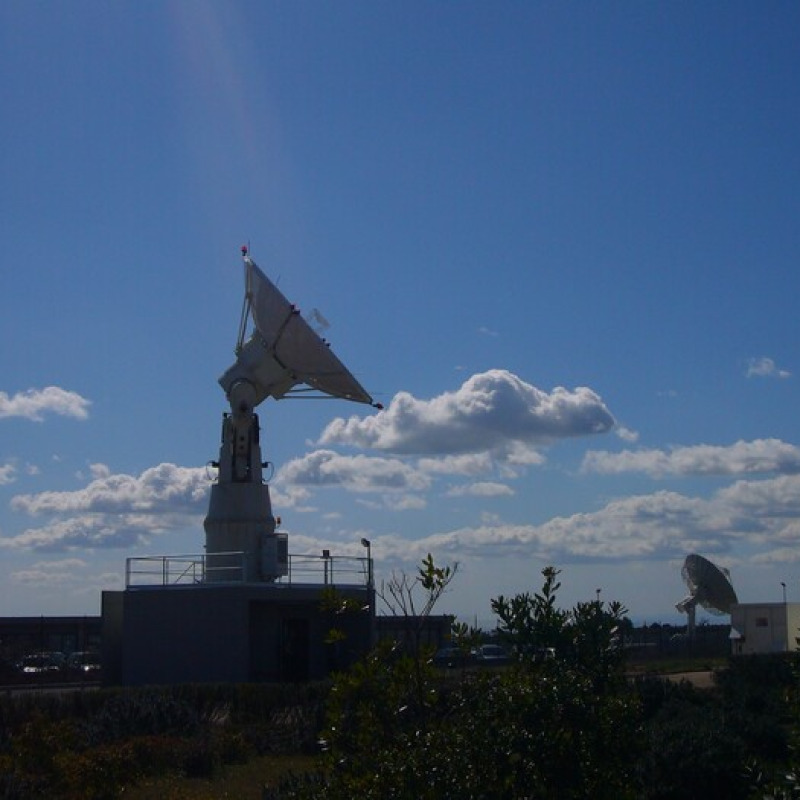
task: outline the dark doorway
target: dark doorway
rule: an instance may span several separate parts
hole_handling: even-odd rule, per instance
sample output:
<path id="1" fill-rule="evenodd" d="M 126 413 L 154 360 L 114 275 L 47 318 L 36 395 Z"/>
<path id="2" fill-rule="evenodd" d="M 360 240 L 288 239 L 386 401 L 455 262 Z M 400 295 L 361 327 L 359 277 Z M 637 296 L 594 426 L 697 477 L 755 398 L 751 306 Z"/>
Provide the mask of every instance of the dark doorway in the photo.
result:
<path id="1" fill-rule="evenodd" d="M 282 680 L 289 682 L 298 682 L 307 681 L 309 677 L 310 637 L 309 635 L 309 619 L 284 619 L 282 624 L 281 639 L 280 666 Z"/>

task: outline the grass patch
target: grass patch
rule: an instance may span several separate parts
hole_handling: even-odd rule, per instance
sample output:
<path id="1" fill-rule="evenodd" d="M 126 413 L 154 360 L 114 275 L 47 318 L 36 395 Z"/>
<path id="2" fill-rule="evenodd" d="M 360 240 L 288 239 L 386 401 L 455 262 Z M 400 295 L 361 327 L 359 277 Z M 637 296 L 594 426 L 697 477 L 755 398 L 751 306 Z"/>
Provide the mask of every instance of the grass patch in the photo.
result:
<path id="1" fill-rule="evenodd" d="M 282 777 L 290 773 L 299 774 L 313 770 L 319 762 L 315 756 L 293 755 L 264 755 L 252 759 L 246 763 L 226 766 L 220 773 L 212 778 L 187 778 L 175 775 L 146 780 L 135 786 L 125 787 L 124 796 L 130 800 L 261 800 L 264 786 L 275 786 Z"/>

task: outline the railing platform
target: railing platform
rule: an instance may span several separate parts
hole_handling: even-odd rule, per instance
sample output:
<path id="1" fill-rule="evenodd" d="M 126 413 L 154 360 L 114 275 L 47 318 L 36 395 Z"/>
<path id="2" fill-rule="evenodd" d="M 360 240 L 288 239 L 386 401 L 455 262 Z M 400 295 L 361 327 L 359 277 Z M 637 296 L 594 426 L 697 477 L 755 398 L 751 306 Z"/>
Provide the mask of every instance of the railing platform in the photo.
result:
<path id="1" fill-rule="evenodd" d="M 207 554 L 145 556 L 126 558 L 125 588 L 214 585 L 229 583 L 245 583 L 244 576 L 248 574 L 246 567 L 246 552 L 210 553 L 211 565 Z M 288 554 L 287 574 L 270 582 L 277 586 L 307 585 L 340 586 L 369 586 L 371 572 L 369 558 L 361 557 L 302 554 Z"/>

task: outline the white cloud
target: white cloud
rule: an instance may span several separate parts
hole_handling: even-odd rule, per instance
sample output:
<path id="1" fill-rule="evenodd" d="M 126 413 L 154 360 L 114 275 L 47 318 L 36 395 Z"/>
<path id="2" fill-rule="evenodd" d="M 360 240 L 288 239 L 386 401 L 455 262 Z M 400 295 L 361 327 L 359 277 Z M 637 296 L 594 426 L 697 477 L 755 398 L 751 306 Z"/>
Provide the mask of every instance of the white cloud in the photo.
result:
<path id="1" fill-rule="evenodd" d="M 590 451 L 585 455 L 582 467 L 584 471 L 605 474 L 615 474 L 638 472 L 657 477 L 672 475 L 743 475 L 776 472 L 781 473 L 794 473 L 800 471 L 800 448 L 776 439 L 761 439 L 747 442 L 741 440 L 729 446 L 698 445 L 672 448 L 668 450 L 646 449 L 613 453 L 606 451 Z"/>
<path id="2" fill-rule="evenodd" d="M 11 573 L 11 579 L 19 583 L 29 583 L 34 585 L 49 584 L 62 584 L 74 582 L 77 578 L 77 574 L 86 568 L 87 563 L 81 559 L 75 558 L 69 558 L 52 561 L 42 561 L 34 563 L 24 570 L 19 570 Z"/>
<path id="3" fill-rule="evenodd" d="M 401 495 L 384 495 L 378 500 L 371 500 L 363 498 L 357 500 L 356 502 L 366 508 L 381 511 L 386 510 L 398 512 L 424 510 L 428 504 L 426 499 L 422 495 L 408 494 Z"/>
<path id="4" fill-rule="evenodd" d="M 784 379 L 789 378 L 792 374 L 788 371 L 783 369 L 779 369 L 773 359 L 768 357 L 749 358 L 745 375 L 749 378 L 754 377 L 764 377 Z"/>
<path id="5" fill-rule="evenodd" d="M 0 538 L 0 546 L 8 548 L 63 552 L 75 549 L 128 548 L 148 542 L 151 538 L 198 522 L 206 510 L 209 484 L 204 468 L 185 468 L 170 464 L 162 464 L 142 472 L 140 476 L 114 475 L 100 465 L 93 465 L 93 474 L 100 475 L 81 490 L 69 492 L 44 492 L 36 494 L 18 495 L 11 500 L 11 509 L 33 515 L 47 515 L 51 518 L 40 526 L 28 528 L 16 536 Z"/>
<path id="6" fill-rule="evenodd" d="M 513 496 L 515 493 L 513 489 L 505 484 L 487 481 L 485 482 L 477 482 L 460 486 L 453 487 L 447 491 L 447 495 L 452 497 L 463 496 L 488 497 Z"/>
<path id="7" fill-rule="evenodd" d="M 760 481 L 749 481 L 741 480 L 719 491 L 718 496 L 727 506 L 731 508 L 744 523 L 762 529 L 766 526 L 771 530 L 776 526 L 785 531 L 786 526 L 800 519 L 800 475 L 784 475 L 772 479 Z M 770 520 L 776 521 L 774 525 Z"/>
<path id="8" fill-rule="evenodd" d="M 505 453 L 500 453 L 498 458 L 510 466 L 528 466 L 533 465 L 538 466 L 546 463 L 546 458 L 535 448 L 523 442 L 515 441 L 510 444 Z"/>
<path id="9" fill-rule="evenodd" d="M 301 510 L 311 496 L 311 492 L 307 489 L 303 487 L 294 485 L 282 485 L 277 481 L 274 483 L 270 484 L 270 496 L 273 507 L 277 508 Z"/>
<path id="10" fill-rule="evenodd" d="M 57 560 L 37 562 L 24 569 L 16 570 L 10 574 L 10 579 L 14 583 L 32 587 L 44 587 L 59 594 L 62 600 L 65 592 L 75 595 L 84 595 L 96 598 L 97 592 L 114 587 L 121 587 L 123 580 L 121 571 L 113 573 L 105 572 L 94 572 L 87 562 L 80 559 L 70 558 Z"/>
<path id="11" fill-rule="evenodd" d="M 148 542 L 152 536 L 165 533 L 179 522 L 185 523 L 185 518 L 177 520 L 169 515 L 145 516 L 94 513 L 79 515 L 49 522 L 37 528 L 29 528 L 16 536 L 0 539 L 0 547 L 21 550 L 32 550 L 46 552 L 66 552 L 74 549 L 89 550 L 113 548 L 131 548 Z"/>
<path id="12" fill-rule="evenodd" d="M 639 433 L 625 426 L 620 425 L 615 428 L 615 432 L 618 437 L 624 441 L 633 443 L 639 440 Z"/>
<path id="13" fill-rule="evenodd" d="M 321 444 L 346 444 L 409 455 L 449 455 L 503 450 L 516 443 L 531 445 L 544 444 L 563 438 L 603 433 L 613 429 L 615 422 L 601 398 L 589 388 L 579 387 L 572 391 L 558 387 L 548 394 L 504 370 L 491 370 L 471 377 L 456 392 L 447 392 L 431 400 L 419 400 L 406 392 L 397 393 L 385 411 L 366 418 L 337 419 L 328 425 L 320 439 Z"/>
<path id="14" fill-rule="evenodd" d="M 14 482 L 16 479 L 16 466 L 12 463 L 7 463 L 0 466 L 0 485 L 7 485 Z"/>
<path id="15" fill-rule="evenodd" d="M 93 468 L 93 473 L 101 475 L 83 489 L 69 492 L 49 492 L 15 496 L 11 502 L 12 509 L 33 514 L 47 513 L 56 514 L 88 512 L 115 513 L 133 512 L 138 513 L 197 512 L 204 508 L 210 484 L 204 468 L 188 468 L 165 463 L 143 471 L 140 476 L 108 473 L 106 469 Z"/>
<path id="16" fill-rule="evenodd" d="M 431 474 L 460 475 L 477 475 L 486 473 L 493 468 L 493 460 L 490 454 L 485 452 L 446 456 L 439 458 L 432 458 L 428 457 L 419 459 L 418 466 L 422 471 Z"/>
<path id="17" fill-rule="evenodd" d="M 54 386 L 50 386 L 40 390 L 32 389 L 10 396 L 4 392 L 0 392 L 0 418 L 7 417 L 20 417 L 35 421 L 42 421 L 44 414 L 50 413 L 82 420 L 88 418 L 88 408 L 91 402 L 75 392 L 69 391 Z"/>
<path id="18" fill-rule="evenodd" d="M 397 459 L 378 458 L 365 456 L 344 456 L 329 450 L 318 450 L 298 459 L 290 461 L 280 469 L 276 479 L 279 488 L 286 486 L 337 487 L 360 492 L 384 492 L 423 491 L 429 488 L 431 482 L 429 476 Z"/>

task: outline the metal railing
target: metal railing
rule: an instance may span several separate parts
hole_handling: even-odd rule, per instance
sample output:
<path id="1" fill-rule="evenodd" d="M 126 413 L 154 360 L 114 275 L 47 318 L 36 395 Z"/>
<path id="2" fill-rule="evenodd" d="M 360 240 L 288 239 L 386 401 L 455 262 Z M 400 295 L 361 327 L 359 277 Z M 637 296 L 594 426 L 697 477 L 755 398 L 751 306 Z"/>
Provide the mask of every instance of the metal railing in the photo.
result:
<path id="1" fill-rule="evenodd" d="M 247 554 L 240 551 L 195 555 L 171 555 L 131 557 L 126 560 L 125 588 L 157 586 L 197 585 L 207 583 L 242 583 L 247 575 Z M 368 557 L 330 556 L 327 552 L 322 555 L 300 554 L 288 554 L 287 575 L 276 579 L 273 583 L 286 586 L 297 585 L 368 586 L 371 573 Z"/>

